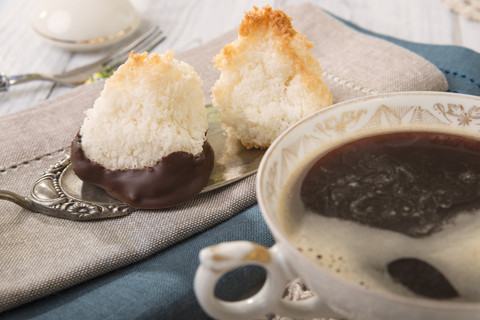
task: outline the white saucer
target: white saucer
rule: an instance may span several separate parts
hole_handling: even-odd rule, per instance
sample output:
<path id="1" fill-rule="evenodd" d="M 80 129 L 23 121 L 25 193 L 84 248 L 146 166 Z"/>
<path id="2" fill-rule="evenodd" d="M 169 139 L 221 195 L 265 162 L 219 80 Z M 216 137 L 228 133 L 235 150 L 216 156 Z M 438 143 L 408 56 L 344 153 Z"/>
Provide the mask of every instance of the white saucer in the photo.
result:
<path id="1" fill-rule="evenodd" d="M 140 16 L 128 0 L 72 0 L 68 1 L 60 0 L 43 0 L 34 12 L 32 19 L 32 27 L 34 31 L 50 44 L 65 49 L 73 51 L 91 51 L 101 49 L 114 44 L 133 33 L 138 28 L 140 21 Z"/>

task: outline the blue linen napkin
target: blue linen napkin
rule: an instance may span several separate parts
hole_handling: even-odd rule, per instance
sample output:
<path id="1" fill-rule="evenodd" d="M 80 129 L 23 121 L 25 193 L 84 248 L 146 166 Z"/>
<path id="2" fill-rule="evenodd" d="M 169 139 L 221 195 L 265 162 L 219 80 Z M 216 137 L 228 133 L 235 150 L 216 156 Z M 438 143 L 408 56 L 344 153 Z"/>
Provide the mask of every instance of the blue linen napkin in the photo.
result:
<path id="1" fill-rule="evenodd" d="M 198 253 L 201 248 L 224 241 L 250 240 L 270 247 L 274 241 L 260 214 L 257 204 L 217 226 L 154 255 L 143 261 L 115 271 L 55 294 L 0 314 L 0 319 L 208 319 L 196 301 L 193 291 L 193 277 L 198 264 Z M 480 95 L 480 54 L 468 49 L 456 46 L 428 45 L 410 42 L 374 33 L 360 28 L 348 22 L 343 22 L 367 34 L 388 40 L 420 55 L 436 65 L 445 75 L 448 81 L 449 91 L 476 95 Z M 225 276 L 218 289 L 218 295 L 225 299 L 233 299 L 261 285 L 264 278 L 264 272 L 257 268 L 243 268 Z"/>

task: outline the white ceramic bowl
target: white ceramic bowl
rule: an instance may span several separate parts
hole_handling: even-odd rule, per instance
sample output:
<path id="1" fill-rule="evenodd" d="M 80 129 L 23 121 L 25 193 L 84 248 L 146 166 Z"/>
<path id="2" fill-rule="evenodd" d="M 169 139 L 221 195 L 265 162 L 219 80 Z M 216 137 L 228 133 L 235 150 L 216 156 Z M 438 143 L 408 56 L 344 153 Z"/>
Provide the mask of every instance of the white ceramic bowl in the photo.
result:
<path id="1" fill-rule="evenodd" d="M 194 285 L 198 300 L 207 313 L 217 319 L 243 319 L 259 317 L 271 312 L 286 316 L 301 318 L 328 317 L 371 320 L 406 319 L 480 319 L 480 302 L 465 302 L 429 299 L 402 295 L 368 288 L 347 280 L 319 266 L 302 254 L 287 238 L 281 228 L 277 207 L 280 190 L 297 163 L 323 146 L 346 135 L 365 130 L 407 126 L 417 126 L 427 130 L 432 126 L 442 126 L 446 131 L 463 130 L 477 134 L 480 129 L 480 97 L 457 94 L 426 92 L 410 92 L 379 95 L 340 103 L 320 111 L 294 125 L 278 138 L 267 151 L 261 163 L 257 177 L 257 197 L 262 214 L 276 241 L 275 245 L 269 249 L 250 242 L 238 242 L 224 243 L 204 249 L 200 252 L 200 265 L 197 271 Z M 236 302 L 224 302 L 213 296 L 216 283 L 225 272 L 246 264 L 262 265 L 267 271 L 267 278 L 261 290 L 249 299 Z M 309 287 L 316 293 L 315 297 L 299 302 L 288 302 L 281 299 L 286 281 L 301 277 Z"/>
<path id="2" fill-rule="evenodd" d="M 89 51 L 101 49 L 110 46 L 127 37 L 138 28 L 140 20 L 138 13 L 128 0 L 42 0 L 34 12 L 32 18 L 32 27 L 35 32 L 50 44 L 65 49 L 73 51 Z"/>

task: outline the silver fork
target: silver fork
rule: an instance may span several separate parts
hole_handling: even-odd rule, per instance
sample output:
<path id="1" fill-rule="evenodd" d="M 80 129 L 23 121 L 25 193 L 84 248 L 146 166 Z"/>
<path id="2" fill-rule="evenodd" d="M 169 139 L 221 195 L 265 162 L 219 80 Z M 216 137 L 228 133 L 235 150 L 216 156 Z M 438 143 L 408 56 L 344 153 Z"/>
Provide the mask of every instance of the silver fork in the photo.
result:
<path id="1" fill-rule="evenodd" d="M 106 56 L 98 61 L 89 64 L 66 72 L 61 74 L 42 74 L 34 73 L 10 76 L 4 74 L 0 74 L 0 91 L 7 91 L 10 86 L 26 82 L 42 80 L 47 81 L 52 81 L 60 84 L 72 86 L 78 85 L 86 82 L 90 80 L 96 80 L 106 78 L 112 74 L 118 67 L 127 60 L 128 56 L 131 51 L 138 52 L 148 51 L 152 49 L 166 38 L 158 27 L 153 27 L 144 34 L 123 48 Z"/>

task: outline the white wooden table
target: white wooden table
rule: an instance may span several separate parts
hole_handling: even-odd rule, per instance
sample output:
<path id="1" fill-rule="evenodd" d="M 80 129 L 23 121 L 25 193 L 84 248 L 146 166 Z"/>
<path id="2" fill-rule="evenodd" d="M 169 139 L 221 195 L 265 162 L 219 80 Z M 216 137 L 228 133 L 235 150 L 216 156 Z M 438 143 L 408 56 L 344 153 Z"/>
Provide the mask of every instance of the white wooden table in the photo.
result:
<path id="1" fill-rule="evenodd" d="M 452 44 L 464 46 L 480 52 L 480 23 L 468 20 L 450 11 L 441 0 L 314 0 L 313 3 L 338 16 L 372 31 L 411 41 L 436 44 Z M 205 43 L 215 37 L 238 26 L 245 12 L 251 10 L 254 5 L 260 7 L 269 4 L 275 8 L 293 4 L 299 4 L 306 1 L 280 0 L 222 0 L 160 0 L 154 1 L 130 0 L 144 20 L 144 25 L 159 25 L 166 33 L 167 39 L 153 50 L 162 54 L 165 50 L 183 51 Z M 103 56 L 106 52 L 84 53 L 72 53 L 51 46 L 38 37 L 30 27 L 31 14 L 38 2 L 33 0 L 0 0 L 0 71 L 8 75 L 34 72 L 59 73 L 80 66 Z M 68 92 L 71 88 L 57 85 L 47 82 L 33 82 L 12 87 L 9 92 L 0 93 L 0 116 L 26 109 L 46 99 Z"/>

